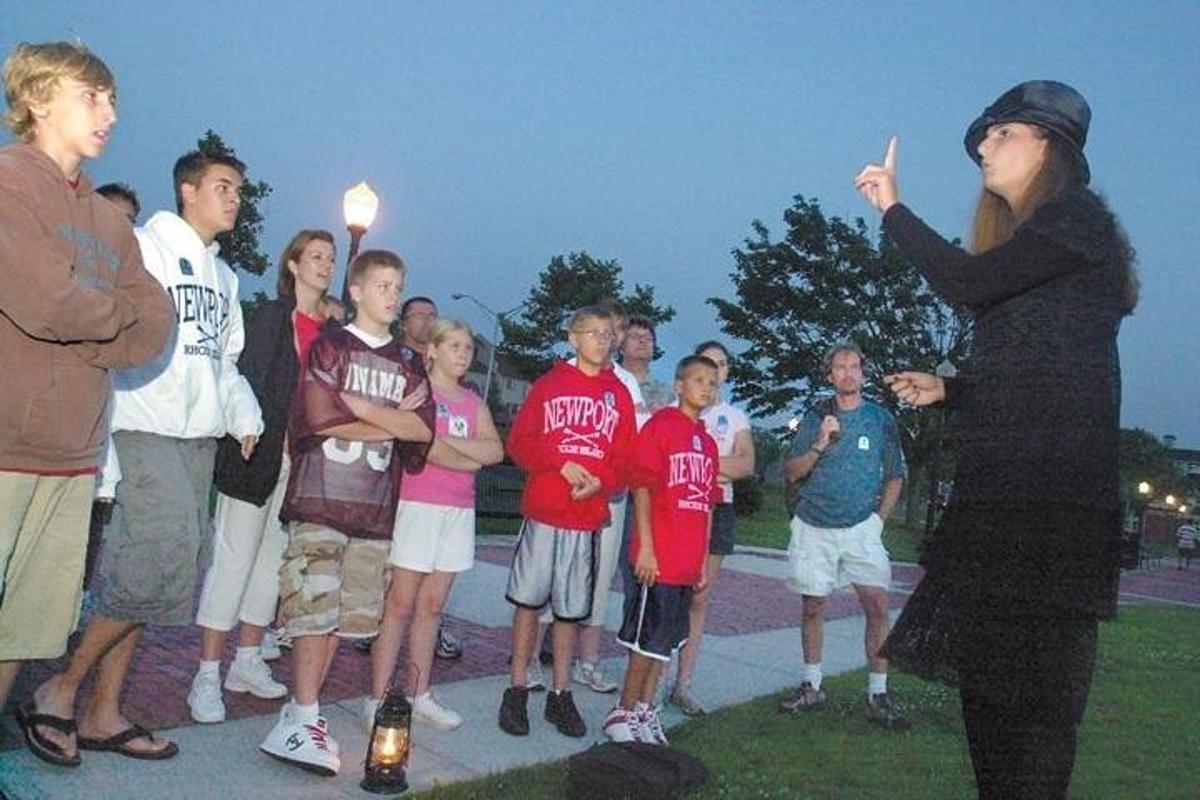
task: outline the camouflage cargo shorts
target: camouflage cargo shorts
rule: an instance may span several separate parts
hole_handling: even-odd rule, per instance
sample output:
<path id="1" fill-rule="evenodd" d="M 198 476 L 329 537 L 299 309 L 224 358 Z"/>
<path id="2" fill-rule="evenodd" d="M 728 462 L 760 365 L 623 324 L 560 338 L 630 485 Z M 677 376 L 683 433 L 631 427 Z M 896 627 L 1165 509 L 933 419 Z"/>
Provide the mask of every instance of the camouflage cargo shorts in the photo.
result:
<path id="1" fill-rule="evenodd" d="M 307 636 L 334 633 L 345 638 L 365 638 L 376 635 L 383 608 L 386 585 L 385 571 L 391 544 L 390 540 L 373 540 L 350 537 L 329 527 L 306 523 L 292 523 L 289 527 L 289 539 L 280 571 L 280 604 L 288 635 Z"/>

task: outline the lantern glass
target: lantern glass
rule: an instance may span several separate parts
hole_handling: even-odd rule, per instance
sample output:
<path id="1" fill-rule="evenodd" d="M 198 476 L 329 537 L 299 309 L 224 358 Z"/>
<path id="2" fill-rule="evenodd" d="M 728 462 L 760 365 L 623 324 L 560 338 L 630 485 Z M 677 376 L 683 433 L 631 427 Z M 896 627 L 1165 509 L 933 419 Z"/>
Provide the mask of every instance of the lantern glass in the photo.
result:
<path id="1" fill-rule="evenodd" d="M 364 230 L 370 227 L 374 220 L 379 206 L 379 198 L 364 181 L 351 188 L 344 195 L 343 209 L 346 223 L 348 228 L 360 228 Z"/>
<path id="2" fill-rule="evenodd" d="M 409 746 L 408 731 L 402 728 L 386 727 L 381 727 L 377 725 L 374 729 L 371 745 L 372 761 L 381 766 L 391 766 L 404 763 L 407 759 Z"/>

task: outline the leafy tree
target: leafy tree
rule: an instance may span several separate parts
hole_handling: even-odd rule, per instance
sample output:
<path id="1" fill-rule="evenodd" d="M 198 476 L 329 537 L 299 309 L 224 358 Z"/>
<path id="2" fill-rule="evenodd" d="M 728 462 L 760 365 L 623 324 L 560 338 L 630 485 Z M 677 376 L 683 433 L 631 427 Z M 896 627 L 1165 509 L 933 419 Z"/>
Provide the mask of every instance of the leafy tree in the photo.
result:
<path id="1" fill-rule="evenodd" d="M 250 300 L 240 299 L 243 317 L 243 324 L 248 325 L 260 308 L 270 300 L 269 296 L 263 291 L 259 290 L 255 292 Z"/>
<path id="2" fill-rule="evenodd" d="M 817 201 L 797 195 L 783 217 L 788 230 L 782 239 L 774 241 L 763 222 L 753 221 L 753 235 L 734 253 L 736 298 L 710 298 L 726 335 L 748 344 L 733 360 L 731 375 L 738 396 L 757 414 L 800 413 L 830 391 L 822 357 L 833 343 L 850 339 L 866 354 L 864 394 L 894 411 L 903 431 L 909 466 L 909 513 L 913 514 L 921 470 L 935 447 L 930 414 L 899 406 L 882 381 L 883 375 L 902 368 L 932 371 L 945 358 L 961 364 L 966 354 L 970 333 L 969 316 L 943 303 L 884 235 L 874 243 L 862 218 L 849 222 L 824 215 Z"/>
<path id="3" fill-rule="evenodd" d="M 1169 448 L 1154 435 L 1142 429 L 1122 429 L 1120 433 L 1120 468 L 1123 494 L 1129 498 L 1138 499 L 1137 485 L 1141 482 L 1147 482 L 1152 487 L 1153 497 L 1160 499 L 1171 493 L 1180 498 L 1199 489 L 1195 482 L 1176 469 L 1172 461 Z"/>
<path id="4" fill-rule="evenodd" d="M 222 258 L 232 267 L 258 275 L 264 274 L 271 265 L 270 258 L 259 251 L 264 218 L 257 204 L 271 194 L 272 189 L 266 182 L 246 180 L 241 186 L 240 191 L 242 201 L 233 230 L 217 235 Z M 198 149 L 207 155 L 237 157 L 234 149 L 228 146 L 218 134 L 209 128 L 197 144 Z"/>
<path id="5" fill-rule="evenodd" d="M 635 284 L 631 293 L 625 293 L 621 273 L 622 268 L 616 260 L 598 260 L 583 252 L 554 256 L 539 276 L 539 282 L 531 290 L 518 319 L 505 317 L 501 319 L 502 341 L 499 351 L 510 362 L 520 376 L 532 380 L 547 371 L 556 357 L 561 357 L 567 350 L 563 328 L 570 313 L 577 308 L 594 303 L 606 297 L 616 297 L 631 315 L 644 315 L 656 324 L 668 322 L 676 315 L 673 307 L 657 305 L 653 286 Z"/>

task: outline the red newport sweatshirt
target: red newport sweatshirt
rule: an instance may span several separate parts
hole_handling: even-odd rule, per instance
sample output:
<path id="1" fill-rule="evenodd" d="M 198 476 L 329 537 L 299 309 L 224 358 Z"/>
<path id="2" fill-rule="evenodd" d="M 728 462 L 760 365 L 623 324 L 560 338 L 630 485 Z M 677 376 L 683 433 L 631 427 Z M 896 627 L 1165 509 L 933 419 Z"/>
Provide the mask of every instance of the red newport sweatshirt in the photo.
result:
<path id="1" fill-rule="evenodd" d="M 522 513 L 532 520 L 566 529 L 594 531 L 602 527 L 608 518 L 608 496 L 626 486 L 624 471 L 631 454 L 635 432 L 634 411 L 631 396 L 610 368 L 593 377 L 562 360 L 533 384 L 513 423 L 507 443 L 510 456 L 528 475 L 521 502 Z M 570 498 L 570 486 L 559 472 L 566 462 L 573 461 L 601 480 L 601 490 L 583 501 Z"/>
<path id="2" fill-rule="evenodd" d="M 719 467 L 717 445 L 702 421 L 691 419 L 675 406 L 657 411 L 638 433 L 630 476 L 631 487 L 649 489 L 651 501 L 651 529 L 654 552 L 659 568 L 658 582 L 663 584 L 689 586 L 699 582 L 706 557 L 711 511 L 723 499 L 722 490 L 716 480 Z M 635 565 L 641 545 L 636 524 L 630 544 L 630 559 Z"/>

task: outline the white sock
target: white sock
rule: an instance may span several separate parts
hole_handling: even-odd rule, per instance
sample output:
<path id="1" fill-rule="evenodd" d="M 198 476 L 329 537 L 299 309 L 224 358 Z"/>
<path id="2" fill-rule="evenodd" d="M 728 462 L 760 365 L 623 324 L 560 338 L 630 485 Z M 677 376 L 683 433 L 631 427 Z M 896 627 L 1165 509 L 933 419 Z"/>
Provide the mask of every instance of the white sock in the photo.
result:
<path id="1" fill-rule="evenodd" d="M 201 659 L 197 675 L 215 676 L 219 676 L 219 672 L 220 660 L 202 660 Z"/>
<path id="2" fill-rule="evenodd" d="M 291 702 L 292 710 L 292 718 L 296 723 L 305 724 L 315 723 L 319 716 L 319 702 L 308 705 L 303 705 L 299 703 L 293 698 Z"/>
<path id="3" fill-rule="evenodd" d="M 260 653 L 260 647 L 257 646 L 247 647 L 240 646 L 236 648 L 235 659 L 238 661 L 245 661 L 250 660 Z"/>
<path id="4" fill-rule="evenodd" d="M 805 663 L 803 670 L 803 680 L 811 684 L 814 690 L 820 690 L 823 676 L 821 662 L 815 663 Z"/>
<path id="5" fill-rule="evenodd" d="M 887 692 L 887 673 L 882 673 L 870 672 L 868 682 L 868 695 L 883 694 Z"/>

